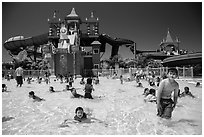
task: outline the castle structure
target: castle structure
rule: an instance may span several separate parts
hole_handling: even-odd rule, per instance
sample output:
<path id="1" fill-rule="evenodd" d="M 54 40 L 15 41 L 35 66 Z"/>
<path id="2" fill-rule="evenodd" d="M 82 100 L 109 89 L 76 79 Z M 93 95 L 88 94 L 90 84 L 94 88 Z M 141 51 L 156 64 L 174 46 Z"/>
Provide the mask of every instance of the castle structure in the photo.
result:
<path id="1" fill-rule="evenodd" d="M 98 18 L 95 18 L 93 12 L 91 12 L 91 14 L 90 18 L 86 18 L 86 19 L 83 23 L 81 19 L 79 16 L 78 16 L 74 8 L 73 8 L 70 14 L 68 14 L 62 21 L 61 19 L 57 17 L 56 12 L 54 12 L 53 18 L 49 19 L 48 18 L 49 29 L 48 40 L 48 44 L 46 45 L 49 50 L 46 51 L 49 51 L 45 54 L 45 58 L 50 61 L 49 62 L 51 66 L 51 68 L 55 73 L 55 75 L 60 75 L 58 74 L 65 75 L 69 74 L 76 75 L 80 75 L 85 73 L 84 70 L 90 70 L 94 68 L 100 68 L 100 48 L 101 44 L 97 39 L 98 38 L 99 34 L 99 25 Z M 82 35 L 86 35 L 82 37 L 87 37 L 87 39 L 92 39 L 96 38 L 92 43 L 88 44 L 82 46 L 81 42 L 80 38 L 81 40 Z M 85 24 L 87 27 L 87 32 L 82 34 L 81 30 L 80 28 L 81 24 Z M 90 51 L 89 52 L 83 50 L 88 47 L 89 47 Z"/>

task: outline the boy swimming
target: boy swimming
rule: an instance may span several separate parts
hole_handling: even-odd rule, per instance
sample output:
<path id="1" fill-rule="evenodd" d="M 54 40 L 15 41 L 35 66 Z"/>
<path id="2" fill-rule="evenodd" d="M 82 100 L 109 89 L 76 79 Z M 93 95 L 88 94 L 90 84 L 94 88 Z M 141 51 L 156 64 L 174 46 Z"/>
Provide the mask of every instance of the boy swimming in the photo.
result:
<path id="1" fill-rule="evenodd" d="M 75 111 L 74 121 L 75 120 L 81 122 L 87 119 L 87 115 L 84 111 L 82 107 L 77 107 Z"/>
<path id="2" fill-rule="evenodd" d="M 37 96 L 34 95 L 36 94 L 32 91 L 30 92 L 29 93 L 29 97 L 33 99 L 35 100 L 33 101 L 39 101 L 37 102 L 44 101 L 46 100 Z"/>
<path id="3" fill-rule="evenodd" d="M 173 68 L 168 69 L 167 78 L 162 80 L 159 86 L 157 93 L 157 116 L 168 119 L 171 118 L 172 114 L 173 111 L 176 105 L 178 96 L 179 86 L 179 84 L 174 80 L 178 77 L 178 73 L 177 69 Z M 172 99 L 171 95 L 173 91 L 174 92 L 174 96 L 172 101 L 171 97 Z"/>
<path id="4" fill-rule="evenodd" d="M 184 87 L 184 92 L 181 93 L 180 97 L 191 96 L 189 97 L 195 98 L 195 96 L 189 91 L 189 87 Z"/>

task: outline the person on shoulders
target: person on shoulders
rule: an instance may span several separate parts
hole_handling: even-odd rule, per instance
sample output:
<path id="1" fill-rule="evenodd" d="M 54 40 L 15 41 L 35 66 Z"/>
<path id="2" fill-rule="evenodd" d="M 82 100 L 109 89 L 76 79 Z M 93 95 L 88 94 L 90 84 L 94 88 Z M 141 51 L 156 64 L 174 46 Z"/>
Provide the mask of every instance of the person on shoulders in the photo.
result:
<path id="1" fill-rule="evenodd" d="M 172 117 L 172 113 L 177 103 L 179 88 L 179 84 L 174 80 L 178 77 L 178 73 L 177 69 L 173 68 L 168 69 L 167 78 L 162 80 L 159 85 L 159 87 L 157 93 L 157 116 L 168 119 Z M 174 93 L 173 100 L 171 99 L 172 97 L 172 92 Z"/>

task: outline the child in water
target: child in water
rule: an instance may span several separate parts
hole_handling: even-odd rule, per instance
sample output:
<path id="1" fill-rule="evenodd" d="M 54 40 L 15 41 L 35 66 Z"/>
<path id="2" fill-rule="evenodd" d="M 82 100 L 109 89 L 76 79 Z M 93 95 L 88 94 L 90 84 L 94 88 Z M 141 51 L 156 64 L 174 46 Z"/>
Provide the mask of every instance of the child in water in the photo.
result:
<path id="1" fill-rule="evenodd" d="M 120 77 L 121 84 L 123 84 L 123 76 L 121 74 Z"/>
<path id="2" fill-rule="evenodd" d="M 83 76 L 80 82 L 81 85 L 85 84 L 84 78 Z"/>
<path id="3" fill-rule="evenodd" d="M 84 98 L 86 98 L 93 99 L 93 98 L 91 94 L 93 90 L 94 92 L 94 89 L 92 84 L 92 80 L 93 79 L 89 78 L 88 77 L 87 82 L 85 85 L 85 90 L 84 88 L 85 92 Z"/>
<path id="4" fill-rule="evenodd" d="M 44 99 L 43 99 L 37 96 L 34 95 L 36 94 L 32 91 L 30 92 L 29 93 L 29 97 L 33 99 L 35 100 L 33 101 L 39 101 L 37 102 L 44 101 L 46 100 Z"/>
<path id="5" fill-rule="evenodd" d="M 156 93 L 155 89 L 151 88 L 149 91 L 148 95 L 144 98 L 144 101 L 147 102 L 156 102 L 156 98 L 155 93 Z"/>
<path id="6" fill-rule="evenodd" d="M 51 92 L 55 92 L 54 88 L 51 86 L 49 88 L 50 93 Z"/>
<path id="7" fill-rule="evenodd" d="M 195 96 L 189 91 L 189 87 L 184 87 L 184 92 L 181 93 L 180 97 L 191 96 L 189 97 L 195 98 Z"/>
<path id="8" fill-rule="evenodd" d="M 7 91 L 7 87 L 6 84 L 2 84 L 2 92 L 6 92 Z"/>
<path id="9" fill-rule="evenodd" d="M 179 84 L 174 80 L 178 77 L 178 73 L 177 69 L 173 68 L 168 69 L 167 78 L 162 80 L 159 86 L 157 94 L 157 116 L 168 119 L 171 118 L 172 114 L 173 111 L 177 103 L 179 88 Z M 173 101 L 171 98 L 171 95 L 173 91 L 174 93 Z"/>
<path id="10" fill-rule="evenodd" d="M 75 120 L 81 122 L 87 119 L 87 115 L 84 111 L 82 107 L 77 107 L 75 111 L 74 121 Z"/>
<path id="11" fill-rule="evenodd" d="M 73 88 L 72 87 L 71 92 L 74 98 L 79 98 L 84 97 L 84 96 L 77 93 L 75 88 Z"/>

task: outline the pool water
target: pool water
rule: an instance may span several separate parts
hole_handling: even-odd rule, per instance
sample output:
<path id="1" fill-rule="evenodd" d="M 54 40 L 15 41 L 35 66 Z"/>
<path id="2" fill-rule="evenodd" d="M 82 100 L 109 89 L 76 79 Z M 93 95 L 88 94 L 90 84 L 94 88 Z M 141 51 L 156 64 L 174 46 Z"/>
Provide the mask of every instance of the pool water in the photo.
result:
<path id="1" fill-rule="evenodd" d="M 15 80 L 8 81 L 2 80 L 8 87 L 8 92 L 2 92 L 2 134 L 5 135 L 202 135 L 202 87 L 196 87 L 192 84 L 190 84 L 186 81 L 178 80 L 182 92 L 185 86 L 189 86 L 191 93 L 197 97 L 195 99 L 188 97 L 178 99 L 178 103 L 175 109 L 171 120 L 165 120 L 156 116 L 156 103 L 145 103 L 142 95 L 144 88 L 138 87 L 135 86 L 135 81 L 131 82 L 124 82 L 124 85 L 120 84 L 120 80 L 114 79 L 108 79 L 105 77 L 100 77 L 100 85 L 94 85 L 95 91 L 92 92 L 93 100 L 81 98 L 81 99 L 71 97 L 71 93 L 68 91 L 62 91 L 65 87 L 67 83 L 60 84 L 60 81 L 54 82 L 54 79 L 51 79 L 51 84 L 45 84 L 44 82 L 40 84 L 33 82 L 30 84 L 24 83 L 23 87 L 16 87 L 16 83 Z M 89 122 L 79 123 L 74 123 L 72 120 L 75 114 L 75 109 L 79 106 L 83 107 L 89 118 Z M 28 96 L 28 94 L 32 89 L 36 95 L 45 99 L 45 101 L 39 102 L 33 102 Z M 84 85 L 79 84 L 80 79 L 76 79 L 73 85 L 77 90 L 77 93 L 84 95 L 83 89 Z M 53 86 L 55 90 L 60 92 L 52 93 L 48 92 L 49 86 Z M 60 126 L 65 119 L 71 120 L 65 127 Z M 146 81 L 142 81 L 143 87 L 149 87 Z"/>

